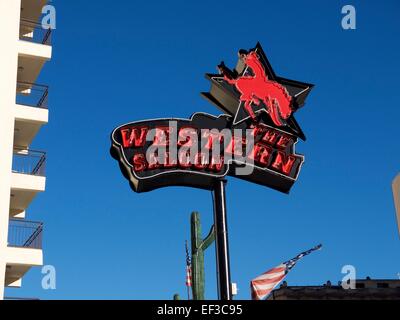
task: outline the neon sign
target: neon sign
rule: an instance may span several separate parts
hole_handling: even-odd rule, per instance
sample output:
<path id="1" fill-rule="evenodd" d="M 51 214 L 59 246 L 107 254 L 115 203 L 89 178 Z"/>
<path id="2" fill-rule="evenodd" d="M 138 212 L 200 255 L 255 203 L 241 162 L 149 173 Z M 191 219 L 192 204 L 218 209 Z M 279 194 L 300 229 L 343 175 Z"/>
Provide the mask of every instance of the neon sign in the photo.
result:
<path id="1" fill-rule="evenodd" d="M 234 70 L 228 69 L 223 62 L 218 66 L 219 74 L 206 74 L 211 83 L 211 91 L 201 94 L 225 113 L 218 116 L 195 112 L 190 119 L 161 119 L 132 122 L 118 127 L 111 134 L 111 155 L 119 162 L 121 170 L 135 192 L 144 192 L 167 186 L 186 186 L 212 190 L 215 180 L 230 176 L 242 179 L 288 193 L 297 179 L 304 160 L 303 156 L 295 152 L 295 146 L 299 139 L 306 139 L 293 114 L 302 106 L 313 85 L 276 76 L 261 47 L 258 43 L 255 48 L 249 51 L 239 50 L 239 62 Z"/>

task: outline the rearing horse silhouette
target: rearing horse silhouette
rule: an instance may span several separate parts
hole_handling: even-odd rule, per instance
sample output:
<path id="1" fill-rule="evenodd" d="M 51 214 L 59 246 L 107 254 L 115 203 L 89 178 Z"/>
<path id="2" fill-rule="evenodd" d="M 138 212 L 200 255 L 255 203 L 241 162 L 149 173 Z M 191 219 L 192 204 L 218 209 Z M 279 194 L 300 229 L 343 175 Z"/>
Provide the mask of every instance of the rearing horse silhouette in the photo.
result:
<path id="1" fill-rule="evenodd" d="M 243 75 L 235 79 L 234 80 L 229 71 L 222 62 L 218 67 L 222 75 L 224 75 L 224 80 L 230 84 L 235 86 L 240 93 L 240 101 L 245 103 L 244 107 L 247 112 L 254 121 L 256 117 L 251 104 L 259 105 L 261 101 L 264 103 L 272 120 L 276 125 L 280 126 L 284 125 L 286 119 L 288 119 L 292 113 L 291 105 L 292 99 L 285 87 L 274 81 L 269 80 L 256 52 L 244 53 L 240 50 L 239 54 L 245 65 L 249 67 L 253 72 L 254 76 L 248 75 Z"/>

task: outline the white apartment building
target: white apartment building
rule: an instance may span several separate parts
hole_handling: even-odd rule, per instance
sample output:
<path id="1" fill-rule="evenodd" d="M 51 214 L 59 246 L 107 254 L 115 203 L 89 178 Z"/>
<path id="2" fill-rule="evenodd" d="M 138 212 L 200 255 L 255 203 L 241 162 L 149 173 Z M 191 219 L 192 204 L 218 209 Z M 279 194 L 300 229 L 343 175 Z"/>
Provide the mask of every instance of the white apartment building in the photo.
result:
<path id="1" fill-rule="evenodd" d="M 37 78 L 46 62 L 50 60 L 52 55 L 51 38 L 51 30 L 42 28 L 40 22 L 43 7 L 48 0 L 0 0 L 0 136 L 0 296 L 1 301 L 4 297 L 4 287 L 21 287 L 23 276 L 34 266 L 39 266 L 43 265 L 42 241 L 43 223 L 30 221 L 35 218 L 33 212 L 28 215 L 30 202 L 40 193 L 44 191 L 46 182 L 45 171 L 46 153 L 31 150 L 30 146 L 42 126 L 48 122 L 47 95 L 48 97 L 48 87 L 36 84 Z"/>

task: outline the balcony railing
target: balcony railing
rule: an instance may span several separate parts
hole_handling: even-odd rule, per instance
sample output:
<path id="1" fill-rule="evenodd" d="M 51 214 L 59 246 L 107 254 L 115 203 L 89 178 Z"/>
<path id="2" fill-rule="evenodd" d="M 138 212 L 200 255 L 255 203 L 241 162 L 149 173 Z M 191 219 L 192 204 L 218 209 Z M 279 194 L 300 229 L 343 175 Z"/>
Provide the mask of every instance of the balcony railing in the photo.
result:
<path id="1" fill-rule="evenodd" d="M 28 221 L 20 219 L 10 219 L 9 225 L 8 240 L 8 247 L 18 247 L 36 249 L 42 249 L 42 245 L 43 223 L 39 222 Z"/>
<path id="2" fill-rule="evenodd" d="M 16 173 L 20 173 L 25 174 L 39 176 L 45 176 L 46 153 L 41 151 L 37 151 L 21 149 L 14 149 L 12 171 Z"/>
<path id="3" fill-rule="evenodd" d="M 32 107 L 43 108 L 47 109 L 48 105 L 48 86 L 41 85 L 23 82 L 17 82 L 16 95 L 16 103 L 22 105 L 30 106 Z"/>
<path id="4" fill-rule="evenodd" d="M 51 43 L 51 29 L 46 29 L 42 27 L 42 25 L 36 22 L 24 19 L 21 19 L 20 24 L 20 39 L 23 40 L 40 44 L 50 45 Z"/>

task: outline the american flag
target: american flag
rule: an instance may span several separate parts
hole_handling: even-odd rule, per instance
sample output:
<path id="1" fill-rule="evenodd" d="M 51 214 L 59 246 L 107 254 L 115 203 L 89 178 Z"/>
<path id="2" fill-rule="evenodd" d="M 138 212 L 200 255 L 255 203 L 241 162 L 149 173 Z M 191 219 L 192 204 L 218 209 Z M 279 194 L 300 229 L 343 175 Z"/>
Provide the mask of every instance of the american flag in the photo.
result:
<path id="1" fill-rule="evenodd" d="M 260 300 L 265 299 L 278 284 L 285 278 L 288 273 L 296 264 L 300 259 L 314 251 L 321 249 L 322 245 L 320 245 L 299 254 L 295 257 L 281 264 L 274 268 L 269 270 L 251 281 L 251 291 L 253 300 Z"/>
<path id="2" fill-rule="evenodd" d="M 191 287 L 192 285 L 191 267 L 190 265 L 187 265 L 186 270 L 186 285 L 187 287 Z"/>
<path id="3" fill-rule="evenodd" d="M 192 274 L 191 265 L 191 261 L 188 248 L 187 241 L 186 242 L 186 285 L 187 287 L 191 287 L 192 285 Z"/>

